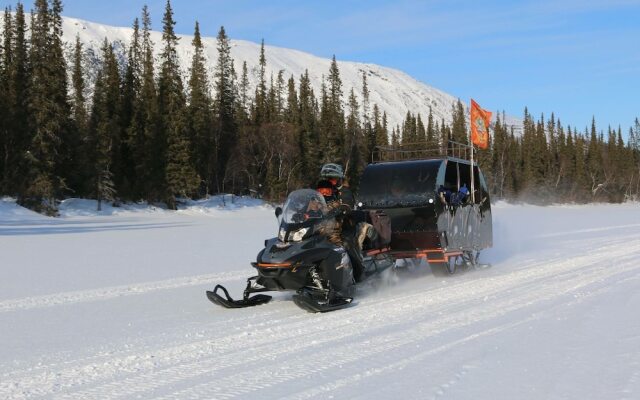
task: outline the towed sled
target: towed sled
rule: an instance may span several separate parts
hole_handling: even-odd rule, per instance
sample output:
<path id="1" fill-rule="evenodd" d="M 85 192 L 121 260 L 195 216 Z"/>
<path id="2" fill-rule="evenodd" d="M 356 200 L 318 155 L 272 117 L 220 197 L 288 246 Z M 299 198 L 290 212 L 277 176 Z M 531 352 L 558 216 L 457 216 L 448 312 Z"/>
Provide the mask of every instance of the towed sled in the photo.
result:
<path id="1" fill-rule="evenodd" d="M 283 209 L 277 208 L 276 214 L 281 220 L 278 237 L 265 241 L 265 247 L 252 265 L 257 271 L 257 275 L 249 278 L 242 299 L 234 300 L 223 286 L 218 285 L 206 295 L 213 303 L 228 308 L 242 308 L 268 303 L 272 298 L 260 292 L 290 290 L 295 292 L 293 299 L 298 306 L 310 312 L 324 312 L 345 308 L 352 304 L 357 282 L 369 279 L 390 268 L 395 268 L 396 260 L 412 260 L 410 264 L 417 265 L 419 260 L 426 260 L 434 273 L 449 275 L 472 268 L 479 269 L 489 266 L 479 262 L 480 250 L 492 247 L 492 220 L 490 200 L 485 179 L 477 164 L 466 158 L 470 146 L 450 142 L 446 155 L 433 154 L 417 145 L 402 147 L 379 147 L 371 163 L 366 168 L 361 178 L 357 200 L 357 210 L 328 210 L 323 197 L 313 189 L 296 190 L 290 194 Z M 348 221 L 368 222 L 374 229 L 365 241 L 356 241 L 357 232 L 343 234 L 345 246 L 335 238 L 335 225 L 349 212 Z"/>

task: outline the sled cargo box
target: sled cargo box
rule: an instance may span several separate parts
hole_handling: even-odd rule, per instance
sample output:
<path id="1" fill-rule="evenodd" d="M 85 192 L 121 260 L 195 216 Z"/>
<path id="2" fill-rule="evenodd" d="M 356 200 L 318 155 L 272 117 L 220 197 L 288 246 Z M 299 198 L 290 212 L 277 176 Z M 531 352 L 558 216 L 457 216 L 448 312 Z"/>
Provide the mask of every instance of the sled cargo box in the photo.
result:
<path id="1" fill-rule="evenodd" d="M 390 217 L 392 230 L 390 248 L 397 258 L 425 257 L 429 260 L 442 258 L 450 255 L 467 251 L 478 251 L 492 246 L 491 208 L 486 182 L 477 165 L 474 166 L 474 185 L 475 193 L 471 194 L 471 162 L 463 159 L 445 156 L 435 158 L 415 160 L 383 162 L 369 164 L 364 171 L 360 181 L 358 199 L 359 209 L 383 211 Z"/>

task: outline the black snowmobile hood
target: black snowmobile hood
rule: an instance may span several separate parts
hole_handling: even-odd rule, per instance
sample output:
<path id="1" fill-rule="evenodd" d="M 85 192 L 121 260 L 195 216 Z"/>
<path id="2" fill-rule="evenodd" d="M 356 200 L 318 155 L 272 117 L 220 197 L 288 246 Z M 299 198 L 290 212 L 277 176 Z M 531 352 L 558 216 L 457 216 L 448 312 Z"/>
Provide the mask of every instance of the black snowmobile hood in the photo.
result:
<path id="1" fill-rule="evenodd" d="M 299 242 L 281 242 L 278 238 L 274 238 L 267 241 L 265 248 L 258 255 L 257 259 L 258 263 L 273 264 L 310 265 L 325 259 L 330 252 L 339 248 L 327 241 L 325 237 L 321 235 L 314 235 Z"/>

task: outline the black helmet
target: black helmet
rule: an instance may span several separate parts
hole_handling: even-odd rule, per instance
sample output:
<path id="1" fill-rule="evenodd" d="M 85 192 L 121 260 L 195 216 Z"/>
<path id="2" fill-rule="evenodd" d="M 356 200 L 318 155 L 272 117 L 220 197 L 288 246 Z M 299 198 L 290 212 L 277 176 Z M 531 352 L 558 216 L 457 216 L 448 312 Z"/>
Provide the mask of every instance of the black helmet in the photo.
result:
<path id="1" fill-rule="evenodd" d="M 344 179 L 344 174 L 343 169 L 341 165 L 333 163 L 329 163 L 324 165 L 323 165 L 321 169 L 320 176 L 324 178 L 337 178 Z"/>

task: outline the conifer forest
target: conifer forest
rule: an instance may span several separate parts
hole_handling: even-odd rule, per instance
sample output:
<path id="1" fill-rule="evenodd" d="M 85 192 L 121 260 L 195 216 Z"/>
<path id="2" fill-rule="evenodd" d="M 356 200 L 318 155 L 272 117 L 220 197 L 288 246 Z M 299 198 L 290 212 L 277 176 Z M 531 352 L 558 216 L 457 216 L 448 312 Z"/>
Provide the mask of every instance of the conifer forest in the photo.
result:
<path id="1" fill-rule="evenodd" d="M 182 198 L 200 198 L 219 193 L 252 194 L 271 200 L 282 200 L 290 190 L 313 185 L 323 162 L 338 162 L 345 166 L 350 184 L 357 193 L 358 177 L 379 146 L 422 146 L 444 149 L 449 140 L 468 143 L 468 116 L 461 100 L 451 110 L 451 123 L 409 110 L 401 126 L 389 126 L 385 110 L 370 101 L 365 74 L 359 92 L 344 90 L 335 56 L 319 93 L 313 91 L 308 74 L 297 76 L 266 76 L 264 45 L 255 60 L 261 74 L 255 91 L 250 87 L 246 62 L 240 71 L 235 70 L 228 36 L 222 26 L 217 36 L 218 59 L 213 74 L 209 75 L 198 23 L 194 26 L 192 65 L 179 66 L 174 14 L 168 0 L 162 19 L 162 42 L 154 44 L 150 38 L 151 16 L 146 6 L 133 23 L 133 35 L 124 66 L 118 60 L 112 44 L 105 38 L 92 97 L 85 98 L 87 84 L 82 42 L 76 40 L 73 60 L 68 64 L 62 50 L 62 0 L 36 0 L 31 13 L 20 3 L 4 12 L 0 46 L 0 194 L 15 197 L 21 205 L 55 216 L 57 202 L 68 197 L 92 198 L 102 202 L 148 201 L 174 208 Z M 491 127 L 489 149 L 477 151 L 478 161 L 484 172 L 493 200 L 526 201 L 541 204 L 564 202 L 620 202 L 640 199 L 640 121 L 636 118 L 628 128 L 598 126 L 596 117 L 581 127 L 564 125 L 555 114 L 532 116 L 525 107 L 521 130 L 505 124 L 504 113 L 499 113 Z M 160 58 L 153 57 L 154 46 L 160 46 Z"/>

